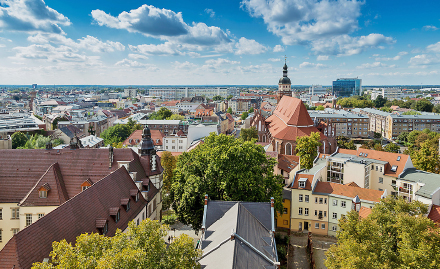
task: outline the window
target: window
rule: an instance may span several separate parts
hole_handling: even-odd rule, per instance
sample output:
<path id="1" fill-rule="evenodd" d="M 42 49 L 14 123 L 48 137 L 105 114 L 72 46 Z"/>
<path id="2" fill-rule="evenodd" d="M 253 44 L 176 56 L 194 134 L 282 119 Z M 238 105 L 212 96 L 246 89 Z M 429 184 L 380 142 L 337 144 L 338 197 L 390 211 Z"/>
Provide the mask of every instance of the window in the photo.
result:
<path id="1" fill-rule="evenodd" d="M 333 217 L 332 215 L 333 219 L 337 219 L 337 213 L 333 213 Z"/>
<path id="2" fill-rule="evenodd" d="M 393 165 L 391 169 L 392 172 L 396 172 L 398 167 L 399 166 L 395 166 Z"/>
<path id="3" fill-rule="evenodd" d="M 324 217 L 326 217 L 326 213 L 328 212 L 324 211 Z"/>
<path id="4" fill-rule="evenodd" d="M 380 167 L 380 172 L 382 172 L 382 167 Z"/>
<path id="5" fill-rule="evenodd" d="M 288 209 L 287 208 L 283 208 L 283 214 L 288 214 Z"/>
<path id="6" fill-rule="evenodd" d="M 137 226 L 139 226 L 140 220 L 139 222 L 139 217 L 137 220 Z"/>
<path id="7" fill-rule="evenodd" d="M 397 159 L 397 161 L 400 161 L 401 157 L 402 156 L 398 156 Z"/>
<path id="8" fill-rule="evenodd" d="M 135 201 L 138 202 L 139 200 L 139 192 L 136 193 Z"/>
<path id="9" fill-rule="evenodd" d="M 317 205 L 318 201 L 318 198 L 316 196 L 315 198 L 315 202 Z"/>
<path id="10" fill-rule="evenodd" d="M 304 208 L 300 207 L 298 213 L 300 215 L 304 214 L 303 213 L 303 209 Z"/>
<path id="11" fill-rule="evenodd" d="M 319 229 L 319 223 L 315 223 L 315 229 Z"/>
<path id="12" fill-rule="evenodd" d="M 381 177 L 379 177 L 379 183 L 382 184 L 383 184 L 383 178 Z"/>
<path id="13" fill-rule="evenodd" d="M 40 190 L 39 193 L 39 197 L 42 198 L 47 198 L 47 191 L 45 190 Z"/>
<path id="14" fill-rule="evenodd" d="M 337 226 L 335 225 L 332 226 L 332 231 L 337 231 Z"/>
<path id="15" fill-rule="evenodd" d="M 323 198 L 319 198 L 319 204 L 323 204 Z"/>
<path id="16" fill-rule="evenodd" d="M 384 190 L 380 188 L 377 190 L 382 191 Z"/>
<path id="17" fill-rule="evenodd" d="M 318 218 L 322 218 L 323 214 L 322 211 L 319 211 Z"/>
<path id="18" fill-rule="evenodd" d="M 45 214 L 43 213 L 39 213 L 38 215 L 38 219 L 42 218 L 42 216 L 43 218 Z"/>
<path id="19" fill-rule="evenodd" d="M 299 184 L 299 188 L 305 188 L 306 183 L 305 185 L 305 183 L 307 182 L 303 181 L 300 181 Z"/>
<path id="20" fill-rule="evenodd" d="M 15 228 L 11 229 L 11 230 L 13 234 L 14 235 L 18 233 L 19 232 L 19 228 Z"/>
<path id="21" fill-rule="evenodd" d="M 117 223 L 120 219 L 120 211 L 118 211 L 115 217 L 115 222 Z"/>
<path id="22" fill-rule="evenodd" d="M 338 200 L 333 200 L 333 206 L 337 206 L 338 204 Z"/>
<path id="23" fill-rule="evenodd" d="M 2 242 L 2 229 L 0 229 L 0 242 Z"/>
<path id="24" fill-rule="evenodd" d="M 373 170 L 374 169 L 374 165 L 372 165 L 371 169 Z"/>
<path id="25" fill-rule="evenodd" d="M 32 214 L 26 214 L 26 227 L 32 224 Z"/>
<path id="26" fill-rule="evenodd" d="M 108 222 L 106 222 L 103 228 L 103 235 L 105 235 L 108 231 Z"/>
<path id="27" fill-rule="evenodd" d="M 341 207 L 345 208 L 346 206 L 346 201 L 341 201 Z"/>
<path id="28" fill-rule="evenodd" d="M 305 202 L 307 202 L 308 204 L 309 200 L 309 195 L 305 195 Z"/>
<path id="29" fill-rule="evenodd" d="M 3 216 L 2 215 L 2 208 L 0 208 L 0 219 L 1 221 Z"/>
<path id="30" fill-rule="evenodd" d="M 378 166 L 376 166 L 376 171 L 378 171 Z"/>
<path id="31" fill-rule="evenodd" d="M 324 198 L 324 204 L 327 204 L 327 198 Z"/>
<path id="32" fill-rule="evenodd" d="M 299 202 L 303 202 L 303 195 L 301 194 L 299 194 Z"/>
<path id="33" fill-rule="evenodd" d="M 126 208 L 127 213 L 130 209 L 130 200 L 128 200 L 126 207 Z"/>
<path id="34" fill-rule="evenodd" d="M 19 208 L 11 208 L 11 210 L 12 214 L 11 219 L 19 219 Z"/>
<path id="35" fill-rule="evenodd" d="M 304 211 L 305 216 L 308 216 L 309 214 L 309 208 L 305 208 Z"/>
<path id="36" fill-rule="evenodd" d="M 90 187 L 91 186 L 82 186 L 82 191 L 83 191 Z"/>
<path id="37" fill-rule="evenodd" d="M 317 210 L 315 210 L 315 216 L 317 216 Z"/>
<path id="38" fill-rule="evenodd" d="M 321 225 L 321 229 L 325 229 L 325 224 L 323 222 Z"/>

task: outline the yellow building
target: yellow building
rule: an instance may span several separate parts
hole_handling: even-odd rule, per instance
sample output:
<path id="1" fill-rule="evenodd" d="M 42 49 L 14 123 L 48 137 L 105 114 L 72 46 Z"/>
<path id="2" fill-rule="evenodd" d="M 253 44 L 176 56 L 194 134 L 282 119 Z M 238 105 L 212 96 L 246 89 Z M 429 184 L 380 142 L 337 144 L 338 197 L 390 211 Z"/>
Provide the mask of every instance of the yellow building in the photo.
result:
<path id="1" fill-rule="evenodd" d="M 282 214 L 277 213 L 277 219 L 276 217 L 277 224 L 277 228 L 283 228 L 288 229 L 290 228 L 290 224 L 291 204 L 291 190 L 289 189 L 284 189 L 283 192 L 283 201 L 282 199 L 283 206 L 283 210 Z"/>

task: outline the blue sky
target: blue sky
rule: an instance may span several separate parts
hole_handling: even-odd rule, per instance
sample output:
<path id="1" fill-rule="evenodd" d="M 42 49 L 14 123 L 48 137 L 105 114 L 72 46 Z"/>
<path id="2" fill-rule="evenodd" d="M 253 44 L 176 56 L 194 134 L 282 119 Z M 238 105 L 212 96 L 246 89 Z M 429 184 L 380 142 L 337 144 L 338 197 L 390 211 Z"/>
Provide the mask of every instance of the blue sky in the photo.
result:
<path id="1" fill-rule="evenodd" d="M 329 84 L 338 77 L 362 77 L 364 85 L 391 84 L 410 84 L 417 85 L 440 84 L 440 1 L 395 1 L 301 0 L 183 1 L 118 1 L 0 0 L 0 84 L 52 84 L 177 85 L 222 85 L 235 84 L 252 85 L 256 84 L 275 85 L 282 74 L 282 67 L 285 55 L 289 69 L 289 75 L 294 85 Z"/>

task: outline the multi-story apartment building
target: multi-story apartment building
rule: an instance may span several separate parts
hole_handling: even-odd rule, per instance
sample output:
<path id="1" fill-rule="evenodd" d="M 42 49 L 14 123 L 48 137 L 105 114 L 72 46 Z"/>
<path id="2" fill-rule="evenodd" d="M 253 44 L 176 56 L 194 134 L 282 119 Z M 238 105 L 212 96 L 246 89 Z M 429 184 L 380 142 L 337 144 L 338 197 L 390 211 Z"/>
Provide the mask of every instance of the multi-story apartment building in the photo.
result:
<path id="1" fill-rule="evenodd" d="M 139 123 L 150 128 L 150 130 L 158 130 L 160 131 L 166 135 L 170 135 L 176 133 L 180 130 L 182 130 L 186 135 L 188 132 L 188 124 L 182 121 L 178 120 L 139 120 Z"/>
<path id="2" fill-rule="evenodd" d="M 262 97 L 235 97 L 237 98 L 232 98 L 228 103 L 228 107 L 230 107 L 234 113 L 241 113 L 249 110 L 251 107 L 255 109 L 259 109 L 262 101 Z"/>
<path id="3" fill-rule="evenodd" d="M 234 96 L 238 96 L 239 92 L 238 88 L 234 87 L 154 87 L 149 90 L 149 96 L 158 96 L 166 100 L 177 100 L 182 98 L 198 96 L 205 96 L 205 98 L 212 98 L 215 96 L 221 96 L 222 98 L 226 98 L 231 95 Z"/>
<path id="4" fill-rule="evenodd" d="M 314 119 L 315 126 L 327 136 L 333 137 L 342 136 L 353 138 L 367 138 L 369 135 L 369 117 L 365 115 L 352 113 L 342 110 L 327 109 L 324 111 L 308 111 L 311 118 Z"/>
<path id="5" fill-rule="evenodd" d="M 333 81 L 332 90 L 334 95 L 338 97 L 348 97 L 358 95 L 362 95 L 362 79 L 354 78 L 339 78 L 335 81 Z"/>
<path id="6" fill-rule="evenodd" d="M 136 98 L 137 94 L 137 89 L 134 89 L 130 88 L 128 89 L 124 89 L 124 96 L 127 97 L 132 98 Z"/>

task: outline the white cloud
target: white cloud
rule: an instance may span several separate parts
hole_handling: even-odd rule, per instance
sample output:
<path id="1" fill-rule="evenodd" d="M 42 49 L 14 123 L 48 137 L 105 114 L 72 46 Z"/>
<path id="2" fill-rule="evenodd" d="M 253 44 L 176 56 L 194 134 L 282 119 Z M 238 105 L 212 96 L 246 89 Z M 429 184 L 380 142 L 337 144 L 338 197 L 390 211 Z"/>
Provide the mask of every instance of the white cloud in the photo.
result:
<path id="1" fill-rule="evenodd" d="M 155 65 L 139 63 L 139 62 L 128 59 L 123 59 L 115 64 L 115 66 L 117 66 L 129 68 L 143 68 L 147 70 L 148 71 L 152 71 L 152 72 L 160 70 L 155 66 Z"/>
<path id="2" fill-rule="evenodd" d="M 206 13 L 212 18 L 215 16 L 215 12 L 211 9 L 206 8 L 204 11 L 206 12 L 204 13 Z"/>
<path id="3" fill-rule="evenodd" d="M 440 53 L 440 42 L 437 42 L 437 43 L 429 45 L 428 47 L 427 45 L 427 50 L 432 52 L 439 53 Z"/>
<path id="4" fill-rule="evenodd" d="M 129 45 L 130 50 L 136 53 L 140 53 L 150 55 L 183 55 L 183 54 L 178 48 L 178 46 L 170 42 L 164 42 L 166 43 L 156 45 L 154 44 L 150 44 L 148 45 L 146 44 L 134 46 L 133 45 Z"/>
<path id="5" fill-rule="evenodd" d="M 408 54 L 408 52 L 404 51 L 400 52 L 399 51 L 398 55 L 397 55 L 393 57 L 387 57 L 379 58 L 381 57 L 376 58 L 376 61 L 389 61 L 393 60 L 396 61 L 401 59 L 401 57 Z"/>
<path id="6" fill-rule="evenodd" d="M 234 45 L 237 49 L 234 53 L 238 55 L 247 54 L 253 54 L 251 55 L 260 54 L 265 52 L 269 49 L 256 41 L 252 39 L 247 39 L 243 37 L 239 39 L 239 41 Z"/>
<path id="7" fill-rule="evenodd" d="M 308 62 L 304 62 L 299 65 L 299 68 L 326 68 L 327 66 L 323 64 L 317 64 Z"/>
<path id="8" fill-rule="evenodd" d="M 67 26 L 71 24 L 67 17 L 53 9 L 47 6 L 43 0 L 0 0 L 0 29 L 12 31 L 35 32 L 60 33 L 64 33 L 60 26 Z"/>
<path id="9" fill-rule="evenodd" d="M 275 62 L 279 62 L 282 60 L 279 58 L 269 58 L 268 61 Z"/>
<path id="10" fill-rule="evenodd" d="M 261 17 L 267 25 L 269 31 L 281 37 L 284 44 L 290 45 L 323 38 L 329 38 L 345 34 L 348 34 L 359 28 L 357 19 L 360 15 L 360 8 L 363 3 L 362 1 L 351 1 L 347 0 L 331 1 L 326 1 L 312 0 L 308 1 L 300 0 L 274 0 L 270 1 L 260 0 L 243 0 L 241 3 L 242 7 L 248 11 L 251 16 L 256 17 Z"/>
<path id="11" fill-rule="evenodd" d="M 409 62 L 409 64 L 413 67 L 418 66 L 422 67 L 426 67 L 428 65 L 440 64 L 440 57 L 432 55 L 422 54 L 421 55 L 417 55 L 411 58 Z"/>
<path id="12" fill-rule="evenodd" d="M 138 60 L 141 59 L 145 60 L 150 59 L 147 56 L 139 54 L 130 54 L 132 53 L 128 54 L 128 57 L 132 59 Z"/>
<path id="13" fill-rule="evenodd" d="M 327 55 L 331 55 L 346 56 L 359 54 L 364 51 L 368 49 L 375 48 L 380 48 L 379 44 L 391 44 L 396 42 L 392 37 L 387 37 L 381 34 L 369 34 L 368 36 L 352 37 L 347 35 L 343 35 L 338 37 L 327 40 L 319 40 L 312 43 L 312 50 L 316 53 Z"/>
<path id="14" fill-rule="evenodd" d="M 273 50 L 273 52 L 284 52 L 285 50 L 285 48 L 284 47 L 280 45 L 276 45 Z"/>
<path id="15" fill-rule="evenodd" d="M 12 49 L 16 52 L 15 56 L 9 57 L 15 60 L 42 60 L 50 62 L 91 62 L 96 63 L 99 57 L 93 56 L 88 56 L 81 54 L 76 53 L 76 50 L 64 45 L 57 47 L 55 47 L 49 44 L 35 44 L 25 47 L 16 47 Z"/>
<path id="16" fill-rule="evenodd" d="M 243 66 L 239 66 L 237 67 L 238 71 L 242 72 L 243 73 L 273 73 L 274 71 L 272 65 L 268 64 L 263 64 L 259 65 L 255 65 Z"/>
<path id="17" fill-rule="evenodd" d="M 391 68 L 395 67 L 395 65 L 389 66 L 386 64 L 379 62 L 376 62 L 372 63 L 367 63 L 361 64 L 361 65 L 356 67 L 356 68 L 361 69 L 368 69 L 384 67 L 391 67 Z"/>
<path id="18" fill-rule="evenodd" d="M 435 31 L 439 29 L 440 28 L 435 27 L 437 26 L 430 25 L 426 25 L 425 27 L 424 25 L 422 29 L 426 31 Z"/>
<path id="19" fill-rule="evenodd" d="M 320 61 L 324 61 L 329 60 L 329 56 L 325 55 L 319 55 L 318 57 L 317 55 L 317 60 Z"/>
<path id="20" fill-rule="evenodd" d="M 171 64 L 174 66 L 175 70 L 176 69 L 193 70 L 197 68 L 198 66 L 195 64 L 187 61 L 183 62 L 176 61 Z"/>

